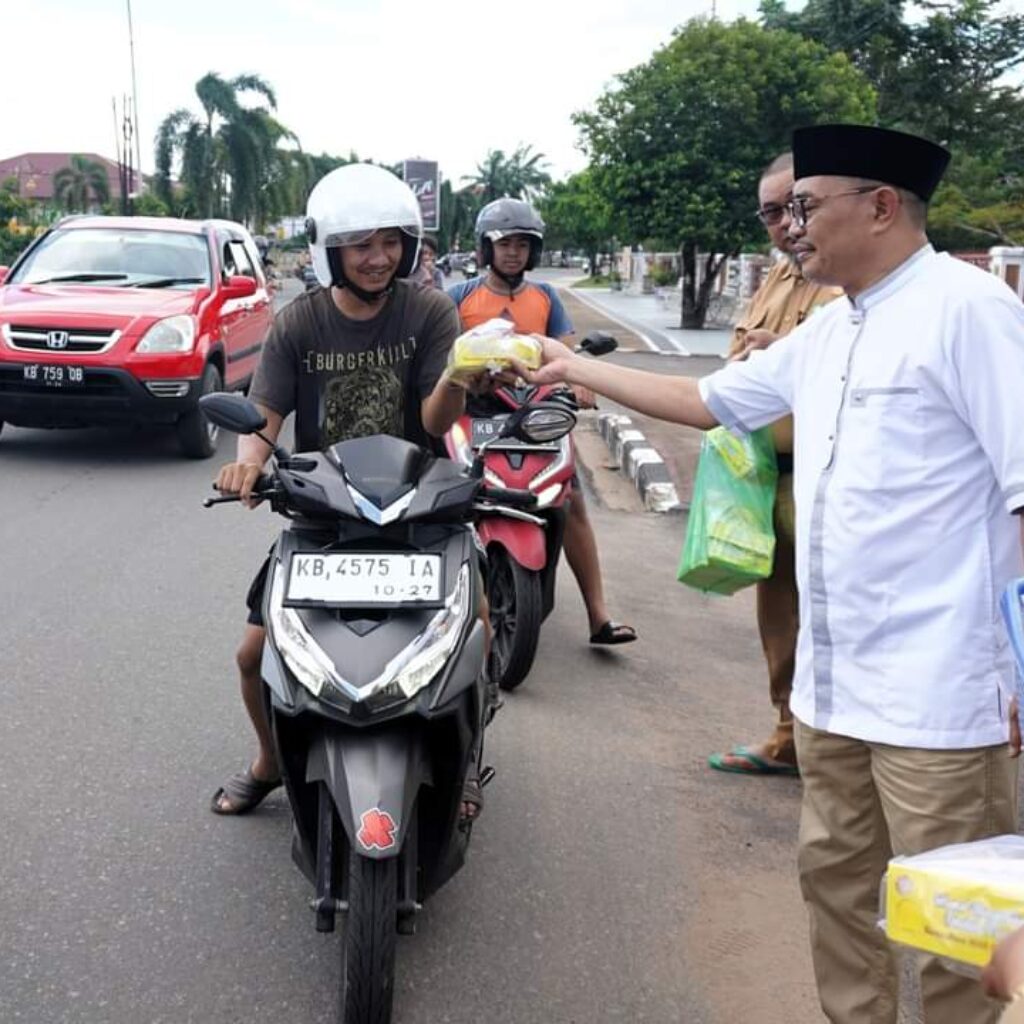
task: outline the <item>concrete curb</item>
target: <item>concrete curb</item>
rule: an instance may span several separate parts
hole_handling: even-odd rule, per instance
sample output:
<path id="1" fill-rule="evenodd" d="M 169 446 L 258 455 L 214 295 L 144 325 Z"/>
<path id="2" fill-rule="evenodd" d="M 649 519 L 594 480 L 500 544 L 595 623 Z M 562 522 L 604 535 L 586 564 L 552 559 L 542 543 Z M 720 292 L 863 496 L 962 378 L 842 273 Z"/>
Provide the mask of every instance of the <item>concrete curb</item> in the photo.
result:
<path id="1" fill-rule="evenodd" d="M 601 413 L 598 417 L 598 429 L 616 463 L 633 482 L 647 510 L 660 513 L 681 511 L 682 507 L 676 490 L 664 461 L 629 417 L 621 414 Z"/>

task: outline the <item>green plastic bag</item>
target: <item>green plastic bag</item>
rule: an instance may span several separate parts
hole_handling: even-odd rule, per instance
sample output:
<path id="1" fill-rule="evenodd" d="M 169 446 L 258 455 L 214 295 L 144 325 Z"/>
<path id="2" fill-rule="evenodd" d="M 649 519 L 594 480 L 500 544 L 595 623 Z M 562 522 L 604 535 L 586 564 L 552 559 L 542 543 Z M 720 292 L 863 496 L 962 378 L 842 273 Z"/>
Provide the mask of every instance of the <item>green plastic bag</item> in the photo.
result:
<path id="1" fill-rule="evenodd" d="M 706 433 L 703 439 L 697 468 L 685 542 L 678 574 L 679 581 L 700 590 L 728 595 L 771 575 L 775 548 L 773 513 L 778 472 L 770 427 L 739 437 L 720 427 Z"/>

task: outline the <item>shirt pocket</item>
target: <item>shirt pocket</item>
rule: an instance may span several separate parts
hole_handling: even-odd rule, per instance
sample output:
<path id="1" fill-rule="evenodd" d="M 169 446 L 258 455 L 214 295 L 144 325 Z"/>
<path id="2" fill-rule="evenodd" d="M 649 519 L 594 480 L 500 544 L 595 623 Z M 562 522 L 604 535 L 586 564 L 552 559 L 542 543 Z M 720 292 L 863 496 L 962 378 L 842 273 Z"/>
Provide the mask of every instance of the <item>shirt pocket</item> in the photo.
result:
<path id="1" fill-rule="evenodd" d="M 924 396 L 921 388 L 913 385 L 882 385 L 851 388 L 845 426 L 847 435 L 841 441 L 839 459 L 845 462 L 849 480 L 853 486 L 873 490 L 879 499 L 917 489 L 920 483 L 924 453 Z"/>
<path id="2" fill-rule="evenodd" d="M 758 310 L 754 309 L 749 316 L 740 319 L 736 325 L 736 331 L 745 333 L 762 327 L 768 318 L 768 314 L 767 310 Z"/>

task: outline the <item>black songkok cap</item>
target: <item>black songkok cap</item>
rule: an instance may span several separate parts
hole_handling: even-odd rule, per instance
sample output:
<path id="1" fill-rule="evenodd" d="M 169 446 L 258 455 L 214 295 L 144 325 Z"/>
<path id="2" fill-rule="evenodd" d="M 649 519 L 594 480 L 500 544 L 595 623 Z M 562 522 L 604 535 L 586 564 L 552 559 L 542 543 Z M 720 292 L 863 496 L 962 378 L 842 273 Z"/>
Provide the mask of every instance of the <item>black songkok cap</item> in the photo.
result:
<path id="1" fill-rule="evenodd" d="M 924 138 L 896 131 L 869 126 L 849 124 L 828 124 L 797 129 L 793 135 L 794 176 L 797 180 L 820 175 L 863 178 L 907 189 L 927 202 L 937 186 L 950 160 L 950 153 L 944 148 Z"/>

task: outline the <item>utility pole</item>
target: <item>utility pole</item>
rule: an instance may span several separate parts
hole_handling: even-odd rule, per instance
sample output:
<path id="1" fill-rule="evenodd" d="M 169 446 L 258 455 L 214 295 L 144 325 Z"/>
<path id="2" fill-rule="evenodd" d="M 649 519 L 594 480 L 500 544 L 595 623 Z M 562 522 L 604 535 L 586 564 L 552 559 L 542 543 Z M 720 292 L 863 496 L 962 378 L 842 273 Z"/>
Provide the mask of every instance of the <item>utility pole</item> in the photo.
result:
<path id="1" fill-rule="evenodd" d="M 116 97 L 112 97 L 112 105 L 114 125 L 115 149 L 118 169 L 121 213 L 125 214 L 125 207 L 127 190 L 126 171 L 125 164 L 122 155 L 122 149 L 120 135 L 120 126 L 118 122 L 118 115 L 116 101 Z"/>
<path id="2" fill-rule="evenodd" d="M 132 108 L 126 96 L 123 100 L 124 105 L 122 125 L 125 160 L 124 186 L 122 192 L 122 213 L 127 216 L 132 215 L 133 211 L 132 193 L 135 191 L 134 184 L 133 155 L 132 148 L 133 129 Z"/>
<path id="3" fill-rule="evenodd" d="M 132 84 L 132 115 L 134 123 L 134 131 L 136 142 L 136 164 L 141 179 L 141 136 L 137 119 L 138 115 L 137 92 L 134 44 L 131 4 L 131 0 L 126 0 L 127 6 Z"/>

